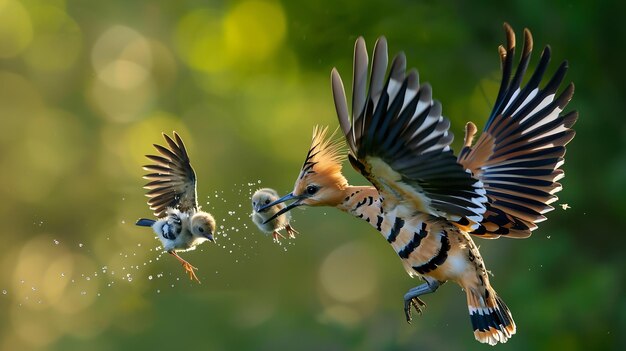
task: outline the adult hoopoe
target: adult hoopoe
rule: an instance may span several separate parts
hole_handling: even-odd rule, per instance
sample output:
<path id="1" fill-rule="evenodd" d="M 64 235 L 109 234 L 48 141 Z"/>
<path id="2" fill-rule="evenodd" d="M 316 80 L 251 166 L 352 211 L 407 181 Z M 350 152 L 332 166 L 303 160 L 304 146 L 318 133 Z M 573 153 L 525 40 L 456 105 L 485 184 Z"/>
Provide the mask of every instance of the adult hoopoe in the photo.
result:
<path id="1" fill-rule="evenodd" d="M 163 134 L 169 148 L 157 144 L 153 145 L 162 156 L 146 155 L 154 164 L 143 166 L 146 171 L 153 172 L 144 176 L 149 182 L 143 187 L 149 190 L 146 194 L 149 198 L 148 203 L 158 220 L 147 219 L 143 218 L 137 221 L 135 225 L 151 227 L 162 243 L 164 250 L 175 257 L 181 264 L 192 280 L 199 281 L 195 273 L 196 268 L 179 256 L 176 252 L 193 250 L 198 245 L 205 241 L 214 241 L 215 221 L 211 214 L 202 211 L 197 201 L 196 177 L 182 139 L 174 132 L 175 141 L 167 135 Z"/>
<path id="2" fill-rule="evenodd" d="M 526 84 L 521 86 L 530 58 L 533 42 L 530 31 L 525 30 L 521 58 L 514 73 L 515 36 L 511 26 L 504 24 L 508 44 L 499 47 L 502 70 L 502 81 L 495 105 L 482 134 L 472 147 L 472 140 L 477 128 L 470 122 L 466 127 L 465 145 L 457 159 L 449 146 L 453 139 L 449 129 L 450 122 L 441 115 L 441 103 L 432 100 L 430 84 L 419 84 L 417 71 L 405 72 L 406 60 L 402 52 L 393 59 L 389 75 L 385 78 L 388 62 L 386 39 L 381 37 L 375 45 L 368 88 L 368 57 L 363 37 L 356 40 L 354 56 L 352 115 L 350 120 L 342 81 L 335 68 L 332 72 L 332 89 L 339 122 L 349 149 L 348 158 L 352 166 L 371 182 L 373 186 L 351 186 L 341 173 L 342 146 L 327 135 L 327 129 L 315 129 L 311 146 L 292 192 L 267 207 L 293 199 L 278 215 L 298 206 L 332 206 L 365 220 L 380 232 L 396 251 L 409 275 L 422 277 L 426 282 L 409 290 L 404 297 L 404 311 L 410 323 L 412 306 L 419 312 L 424 305 L 419 296 L 434 292 L 443 283 L 450 280 L 459 284 L 466 292 L 470 317 L 476 340 L 493 345 L 507 341 L 517 330 L 508 308 L 492 288 L 483 260 L 469 233 L 485 238 L 527 238 L 552 207 L 548 205 L 557 199 L 556 194 L 562 187 L 557 181 L 563 177 L 562 164 L 566 145 L 576 134 L 571 129 L 577 118 L 577 112 L 561 113 L 573 95 L 574 87 L 571 83 L 557 96 L 557 91 L 568 68 L 564 61 L 546 85 L 538 88 L 550 59 L 550 48 L 546 47 L 534 72 Z"/>

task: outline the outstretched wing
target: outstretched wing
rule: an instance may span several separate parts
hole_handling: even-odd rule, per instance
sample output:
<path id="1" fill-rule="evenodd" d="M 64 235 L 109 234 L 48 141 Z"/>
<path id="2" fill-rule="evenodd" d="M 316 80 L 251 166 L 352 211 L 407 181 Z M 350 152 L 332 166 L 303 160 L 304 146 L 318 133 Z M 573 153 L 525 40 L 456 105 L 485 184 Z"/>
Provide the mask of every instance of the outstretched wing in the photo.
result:
<path id="1" fill-rule="evenodd" d="M 485 192 L 480 182 L 475 179 L 458 163 L 449 146 L 454 136 L 448 131 L 450 122 L 441 115 L 441 103 L 432 100 L 431 86 L 427 84 L 420 85 L 417 72 L 413 70 L 406 74 L 406 58 L 402 52 L 393 59 L 389 75 L 385 78 L 388 61 L 386 39 L 382 37 L 377 41 L 374 51 L 368 90 L 368 57 L 363 37 L 355 43 L 352 109 L 352 117 L 350 121 L 343 83 L 335 68 L 332 72 L 332 86 L 335 104 L 340 124 L 350 150 L 349 159 L 356 170 L 362 174 L 376 187 L 383 197 L 385 206 L 393 206 L 401 203 L 413 210 L 458 220 L 462 215 L 479 223 L 484 212 Z"/>
<path id="2" fill-rule="evenodd" d="M 515 73 L 511 79 L 515 49 L 515 34 L 506 22 L 504 26 L 507 38 L 507 48 L 499 47 L 502 66 L 502 80 L 495 106 L 481 135 L 475 145 L 471 147 L 471 134 L 466 139 L 466 145 L 459 155 L 459 162 L 483 183 L 489 200 L 484 218 L 480 225 L 472 234 L 495 238 L 501 235 L 520 238 L 528 237 L 541 221 L 545 220 L 544 214 L 554 209 L 549 204 L 557 200 L 556 193 L 563 188 L 557 181 L 565 175 L 559 167 L 564 163 L 565 146 L 576 134 L 571 128 L 577 119 L 577 112 L 561 113 L 571 99 L 574 91 L 574 86 L 571 82 L 560 94 L 556 94 L 568 68 L 567 62 L 563 62 L 545 86 L 539 88 L 550 59 L 551 52 L 549 46 L 543 50 L 539 63 L 525 86 L 520 87 L 530 60 L 533 43 L 530 31 L 525 28 L 522 54 Z"/>
<path id="3" fill-rule="evenodd" d="M 164 132 L 163 135 L 169 147 L 169 148 L 156 144 L 153 145 L 161 155 L 146 155 L 147 158 L 155 163 L 143 166 L 146 171 L 152 172 L 143 177 L 150 181 L 143 187 L 149 191 L 145 195 L 149 197 L 148 204 L 158 218 L 165 217 L 167 208 L 176 208 L 183 212 L 187 212 L 198 209 L 196 189 L 196 177 L 183 142 L 179 135 L 174 131 L 174 137 L 175 141 Z"/>

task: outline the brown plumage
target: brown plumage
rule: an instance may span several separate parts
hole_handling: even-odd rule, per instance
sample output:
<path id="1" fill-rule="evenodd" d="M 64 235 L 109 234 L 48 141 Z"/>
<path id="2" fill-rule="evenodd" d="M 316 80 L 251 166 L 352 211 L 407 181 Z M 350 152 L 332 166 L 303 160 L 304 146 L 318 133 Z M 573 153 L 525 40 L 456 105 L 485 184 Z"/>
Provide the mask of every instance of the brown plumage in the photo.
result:
<path id="1" fill-rule="evenodd" d="M 492 113 L 482 134 L 472 147 L 476 127 L 470 122 L 466 127 L 465 145 L 457 159 L 449 146 L 453 138 L 449 130 L 449 121 L 442 116 L 441 104 L 432 99 L 431 85 L 420 84 L 416 70 L 406 73 L 406 59 L 401 52 L 394 59 L 385 80 L 388 62 L 386 39 L 381 37 L 376 44 L 368 82 L 368 58 L 364 40 L 360 37 L 355 44 L 352 90 L 352 117 L 350 117 L 342 81 L 337 71 L 332 71 L 332 88 L 340 126 L 347 142 L 349 162 L 374 186 L 349 186 L 342 175 L 340 157 L 314 157 L 327 154 L 336 155 L 337 147 L 326 153 L 323 145 L 337 145 L 327 137 L 327 143 L 317 128 L 308 155 L 292 192 L 267 207 L 291 200 L 295 200 L 277 214 L 283 213 L 297 206 L 332 206 L 366 221 L 382 234 L 401 259 L 408 274 L 423 278 L 426 282 L 408 291 L 404 298 L 406 318 L 410 322 L 412 307 L 419 312 L 424 305 L 419 296 L 433 292 L 446 281 L 454 281 L 465 290 L 475 339 L 492 345 L 507 341 L 517 330 L 507 307 L 492 287 L 482 258 L 469 233 L 492 239 L 499 236 L 527 237 L 550 207 L 561 187 L 556 181 L 562 176 L 561 166 L 566 144 L 574 136 L 570 128 L 576 120 L 576 112 L 560 115 L 573 93 L 573 84 L 557 96 L 556 92 L 564 76 L 567 65 L 563 63 L 546 86 L 539 89 L 550 54 L 549 49 L 545 49 L 539 64 L 525 86 L 521 87 L 532 49 L 532 36 L 525 30 L 522 57 L 512 78 L 515 36 L 509 25 L 504 24 L 508 45 L 499 48 L 503 74 L 502 84 Z"/>

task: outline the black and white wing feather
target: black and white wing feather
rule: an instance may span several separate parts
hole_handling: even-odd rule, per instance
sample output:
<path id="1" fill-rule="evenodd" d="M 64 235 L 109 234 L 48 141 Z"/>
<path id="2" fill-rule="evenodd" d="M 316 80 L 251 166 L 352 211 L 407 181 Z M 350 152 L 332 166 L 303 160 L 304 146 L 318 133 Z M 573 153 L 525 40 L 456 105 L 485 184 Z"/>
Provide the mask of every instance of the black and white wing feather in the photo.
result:
<path id="1" fill-rule="evenodd" d="M 458 163 L 449 146 L 454 137 L 448 130 L 451 122 L 442 116 L 441 103 L 433 100 L 430 84 L 420 85 L 417 72 L 413 70 L 406 74 L 406 59 L 403 53 L 398 54 L 392 62 L 390 71 L 385 79 L 388 63 L 386 38 L 381 37 L 375 45 L 368 88 L 368 58 L 364 38 L 358 38 L 355 45 L 352 90 L 352 118 L 349 117 L 348 107 L 342 80 L 335 68 L 332 72 L 332 89 L 340 125 L 350 150 L 349 159 L 354 168 L 363 175 L 376 187 L 383 197 L 385 206 L 402 204 L 414 210 L 454 219 L 466 217 L 479 223 L 485 210 L 485 192 L 480 181 L 476 180 Z"/>
<path id="2" fill-rule="evenodd" d="M 167 208 L 176 208 L 183 212 L 189 212 L 198 208 L 196 189 L 196 176 L 189 159 L 186 149 L 182 140 L 178 134 L 174 131 L 174 140 L 165 133 L 163 135 L 169 147 L 165 147 L 154 143 L 154 146 L 161 155 L 145 155 L 154 163 L 143 166 L 144 170 L 151 172 L 143 177 L 150 181 L 144 187 L 147 191 L 146 196 L 149 197 L 148 203 L 151 209 L 158 218 L 165 217 Z"/>
<path id="3" fill-rule="evenodd" d="M 578 116 L 576 111 L 563 114 L 564 109 L 572 97 L 575 88 L 571 82 L 560 94 L 556 94 L 568 68 L 567 62 L 563 62 L 545 86 L 539 87 L 550 60 L 551 52 L 549 46 L 544 49 L 535 71 L 525 85 L 521 86 L 531 55 L 533 43 L 530 31 L 524 30 L 524 43 L 520 60 L 513 76 L 515 49 L 515 35 L 509 24 L 504 24 L 508 47 L 499 46 L 502 68 L 502 81 L 494 108 L 481 135 L 474 146 L 466 138 L 466 145 L 459 155 L 458 161 L 483 183 L 488 199 L 487 210 L 479 226 L 471 233 L 494 239 L 501 235 L 520 238 L 528 237 L 541 221 L 545 220 L 544 214 L 553 209 L 549 204 L 557 200 L 556 193 L 562 189 L 558 181 L 564 174 L 560 167 L 564 162 L 565 146 L 576 134 L 571 128 Z"/>

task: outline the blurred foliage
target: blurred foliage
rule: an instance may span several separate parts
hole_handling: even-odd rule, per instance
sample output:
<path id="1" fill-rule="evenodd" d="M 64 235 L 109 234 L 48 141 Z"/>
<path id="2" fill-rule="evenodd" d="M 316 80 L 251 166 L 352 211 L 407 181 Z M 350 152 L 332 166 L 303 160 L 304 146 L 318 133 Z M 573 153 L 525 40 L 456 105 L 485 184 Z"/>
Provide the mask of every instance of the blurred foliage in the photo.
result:
<path id="1" fill-rule="evenodd" d="M 391 52 L 406 51 L 409 65 L 420 69 L 421 80 L 431 82 L 458 136 L 467 120 L 484 123 L 499 86 L 499 66 L 496 48 L 504 39 L 501 24 L 508 20 L 519 33 L 526 26 L 534 32 L 536 52 L 549 42 L 554 50 L 552 72 L 560 60 L 570 60 L 569 77 L 578 87 L 570 108 L 579 110 L 578 134 L 568 149 L 564 187 L 558 203 L 572 206 L 566 212 L 559 205 L 529 240 L 478 240 L 498 291 L 514 313 L 519 333 L 499 350 L 626 349 L 626 312 L 624 235 L 626 204 L 626 128 L 623 98 L 625 93 L 623 1 L 497 1 L 475 2 L 390 0 L 312 1 L 152 1 L 0 0 L 0 197 L 4 239 L 0 249 L 0 350 L 147 350 L 151 349 L 256 350 L 452 350 L 489 348 L 474 341 L 462 292 L 452 283 L 425 298 L 430 307 L 409 326 L 403 319 L 401 296 L 419 281 L 409 279 L 391 248 L 368 225 L 329 208 L 294 212 L 295 224 L 301 235 L 290 244 L 276 245 L 254 229 L 248 219 L 250 191 L 266 185 L 288 193 L 298 173 L 314 124 L 337 125 L 329 85 L 329 71 L 334 66 L 350 78 L 353 41 L 362 34 L 371 46 L 378 35 L 387 35 Z M 137 218 L 150 215 L 142 191 L 144 154 L 153 152 L 151 143 L 162 143 L 161 132 L 180 131 L 187 145 L 200 181 L 198 190 L 205 208 L 213 212 L 223 228 L 217 246 L 207 244 L 184 256 L 197 266 L 202 285 L 189 282 L 176 261 L 161 254 L 154 236 L 132 224 Z M 353 184 L 365 182 L 351 170 L 345 169 Z"/>

